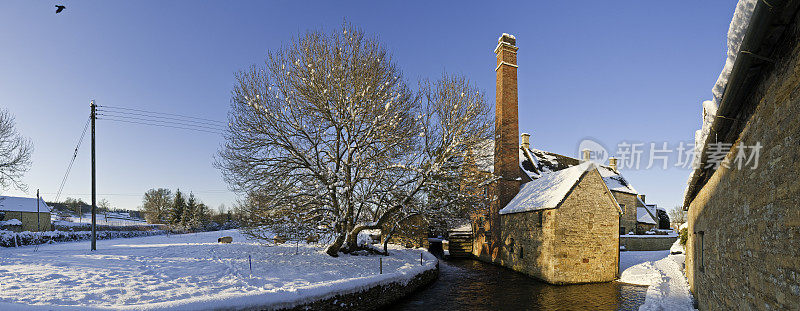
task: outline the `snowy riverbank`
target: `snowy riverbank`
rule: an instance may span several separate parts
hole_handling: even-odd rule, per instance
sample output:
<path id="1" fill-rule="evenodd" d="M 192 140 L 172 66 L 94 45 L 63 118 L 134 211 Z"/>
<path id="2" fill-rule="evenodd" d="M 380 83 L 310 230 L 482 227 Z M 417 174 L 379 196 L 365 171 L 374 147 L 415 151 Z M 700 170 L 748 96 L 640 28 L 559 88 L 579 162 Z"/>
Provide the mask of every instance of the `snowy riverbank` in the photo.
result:
<path id="1" fill-rule="evenodd" d="M 291 307 L 378 287 L 409 282 L 425 272 L 436 269 L 437 259 L 425 251 L 409 249 L 390 249 L 391 256 L 355 256 L 345 255 L 335 258 L 325 255 L 322 248 L 312 245 L 288 245 L 269 246 L 247 239 L 236 230 L 216 232 L 98 241 L 98 251 L 90 253 L 87 241 L 40 246 L 37 251 L 32 247 L 0 249 L 0 309 L 45 310 L 105 310 L 180 310 L 235 309 L 254 307 Z M 217 236 L 233 236 L 234 244 L 217 244 Z M 379 274 L 379 257 L 383 262 L 383 274 Z M 248 255 L 252 260 L 252 275 Z M 420 265 L 420 253 L 424 259 Z"/>
<path id="2" fill-rule="evenodd" d="M 619 282 L 648 286 L 645 303 L 640 307 L 639 311 L 660 310 L 693 310 L 693 300 L 684 271 L 685 251 L 677 240 L 669 251 L 654 251 L 622 252 L 620 269 L 623 271 Z M 681 254 L 672 255 L 669 253 L 681 250 Z"/>

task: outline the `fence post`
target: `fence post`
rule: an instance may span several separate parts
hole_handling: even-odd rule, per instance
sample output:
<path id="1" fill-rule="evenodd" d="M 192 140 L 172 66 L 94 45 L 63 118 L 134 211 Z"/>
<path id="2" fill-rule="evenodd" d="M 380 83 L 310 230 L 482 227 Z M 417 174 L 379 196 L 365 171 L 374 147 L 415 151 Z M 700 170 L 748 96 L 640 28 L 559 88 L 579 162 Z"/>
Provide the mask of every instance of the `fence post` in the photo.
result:
<path id="1" fill-rule="evenodd" d="M 382 258 L 379 258 L 379 273 L 382 274 Z"/>
<path id="2" fill-rule="evenodd" d="M 248 259 L 249 263 L 250 274 L 252 275 L 252 266 L 251 255 L 248 255 Z"/>
<path id="3" fill-rule="evenodd" d="M 420 265 L 423 265 L 423 253 L 420 253 Z"/>

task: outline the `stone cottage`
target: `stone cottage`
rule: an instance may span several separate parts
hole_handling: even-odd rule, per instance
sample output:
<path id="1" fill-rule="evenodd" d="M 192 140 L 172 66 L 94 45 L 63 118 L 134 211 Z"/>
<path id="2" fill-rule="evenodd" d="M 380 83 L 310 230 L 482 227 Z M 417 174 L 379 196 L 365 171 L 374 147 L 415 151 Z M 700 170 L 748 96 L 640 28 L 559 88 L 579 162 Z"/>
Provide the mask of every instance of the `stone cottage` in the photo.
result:
<path id="1" fill-rule="evenodd" d="M 618 271 L 619 251 L 618 223 L 621 212 L 613 196 L 606 186 L 596 166 L 591 161 L 579 165 L 543 175 L 524 184 L 517 195 L 500 211 L 502 248 L 499 264 L 555 284 L 604 282 L 616 279 Z"/>
<path id="2" fill-rule="evenodd" d="M 683 205 L 688 211 L 688 240 L 686 246 L 686 274 L 700 310 L 800 310 L 800 178 L 800 92 L 800 0 L 786 1 L 740 1 L 729 31 L 729 62 L 715 88 L 720 96 L 706 105 L 706 123 L 697 135 L 700 158 L 690 178 Z M 719 158 L 711 157 L 714 146 L 726 147 Z"/>
<path id="3" fill-rule="evenodd" d="M 5 229 L 16 231 L 44 231 L 51 230 L 51 208 L 42 199 L 6 196 L 0 196 L 0 215 L 2 215 L 0 222 Z"/>
<path id="4" fill-rule="evenodd" d="M 637 215 L 637 209 L 646 205 L 633 187 L 618 173 L 614 159 L 608 167 L 589 162 L 586 153 L 583 160 L 531 148 L 529 134 L 518 135 L 516 38 L 505 33 L 498 39 L 496 72 L 497 78 L 495 138 L 474 153 L 479 170 L 495 176 L 494 181 L 486 186 L 486 209 L 473 214 L 473 237 L 471 253 L 479 259 L 496 263 L 556 284 L 614 281 L 618 272 L 619 233 L 637 228 L 648 229 L 655 225 L 655 220 L 643 209 Z"/>

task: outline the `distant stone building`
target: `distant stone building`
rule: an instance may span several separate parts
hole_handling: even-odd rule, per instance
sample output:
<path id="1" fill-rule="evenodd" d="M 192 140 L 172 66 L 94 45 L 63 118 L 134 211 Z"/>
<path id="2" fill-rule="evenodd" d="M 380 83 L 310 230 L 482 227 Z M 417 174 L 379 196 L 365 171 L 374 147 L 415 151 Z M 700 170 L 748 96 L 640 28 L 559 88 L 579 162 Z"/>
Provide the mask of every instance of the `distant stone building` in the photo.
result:
<path id="1" fill-rule="evenodd" d="M 718 106 L 706 109 L 707 123 L 697 137 L 706 139 L 697 142 L 706 148 L 695 151 L 702 156 L 690 179 L 684 202 L 688 212 L 688 231 L 686 271 L 690 287 L 701 310 L 800 310 L 800 178 L 800 62 L 800 1 L 741 1 L 729 30 L 730 64 L 721 74 Z M 716 164 L 710 156 L 712 146 L 726 146 L 731 148 L 723 151 Z M 746 151 L 747 158 L 739 158 L 741 150 Z"/>
<path id="2" fill-rule="evenodd" d="M 4 216 L 0 220 L 4 228 L 14 231 L 46 231 L 51 230 L 51 208 L 41 199 L 38 200 L 38 208 L 36 198 L 30 198 L 6 196 L 0 196 L 0 212 Z"/>
<path id="3" fill-rule="evenodd" d="M 618 173 L 614 159 L 608 166 L 591 163 L 586 156 L 582 160 L 531 148 L 530 135 L 522 134 L 522 144 L 518 133 L 516 41 L 513 36 L 505 34 L 499 38 L 495 52 L 497 56 L 497 85 L 495 139 L 488 142 L 474 154 L 478 170 L 495 176 L 494 181 L 485 187 L 486 209 L 475 213 L 473 217 L 473 243 L 470 249 L 477 258 L 499 264 L 555 284 L 565 284 L 612 281 L 617 277 L 619 257 L 619 234 L 628 231 L 648 230 L 657 224 L 647 211 L 644 201 L 627 181 Z"/>

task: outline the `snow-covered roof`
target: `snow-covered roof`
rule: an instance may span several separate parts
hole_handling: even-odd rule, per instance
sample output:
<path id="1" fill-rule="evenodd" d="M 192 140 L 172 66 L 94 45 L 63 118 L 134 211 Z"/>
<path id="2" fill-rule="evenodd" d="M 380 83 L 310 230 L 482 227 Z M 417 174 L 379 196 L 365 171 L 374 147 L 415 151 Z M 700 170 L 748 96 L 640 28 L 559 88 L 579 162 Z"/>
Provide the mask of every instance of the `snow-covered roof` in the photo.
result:
<path id="1" fill-rule="evenodd" d="M 656 224 L 656 222 L 650 214 L 645 207 L 637 207 L 637 222 L 642 223 L 652 224 Z"/>
<path id="2" fill-rule="evenodd" d="M 543 174 L 538 178 L 524 184 L 517 195 L 507 204 L 507 206 L 499 211 L 500 214 L 505 214 L 522 212 L 553 208 L 557 208 L 571 189 L 585 172 L 596 169 L 596 165 L 591 162 L 587 162 L 572 167 L 557 171 Z"/>
<path id="3" fill-rule="evenodd" d="M 0 196 L 0 211 L 35 212 L 33 213 L 37 212 L 37 199 L 35 198 L 16 197 L 8 196 Z M 50 212 L 51 208 L 40 197 L 39 202 L 39 212 Z"/>
<path id="4" fill-rule="evenodd" d="M 702 103 L 702 119 L 700 129 L 695 132 L 695 137 L 694 158 L 695 168 L 690 174 L 684 194 L 684 198 L 685 204 L 688 204 L 690 198 L 693 194 L 694 183 L 706 165 L 701 165 L 702 155 L 706 153 L 706 141 L 714 124 L 717 120 L 716 115 L 724 93 L 727 86 L 743 41 L 748 28 L 755 8 L 758 0 L 740 0 L 737 4 L 727 35 L 727 57 L 722 70 L 712 89 L 713 100 L 707 100 Z"/>
<path id="5" fill-rule="evenodd" d="M 633 187 L 620 173 L 614 170 L 609 167 L 603 166 L 598 166 L 598 170 L 600 173 L 609 190 L 614 191 L 622 192 L 636 195 L 638 193 Z"/>
<path id="6" fill-rule="evenodd" d="M 538 178 L 543 174 L 554 172 L 579 165 L 581 161 L 577 159 L 559 154 L 536 149 L 528 149 L 520 146 L 519 159 L 520 170 L 529 178 L 522 178 L 525 180 L 533 180 Z M 601 165 L 596 166 L 608 188 L 612 191 L 622 192 L 636 195 L 638 192 L 619 172 L 614 170 L 607 166 Z M 478 169 L 482 171 L 493 172 L 494 158 L 494 140 L 486 140 L 474 153 Z"/>

